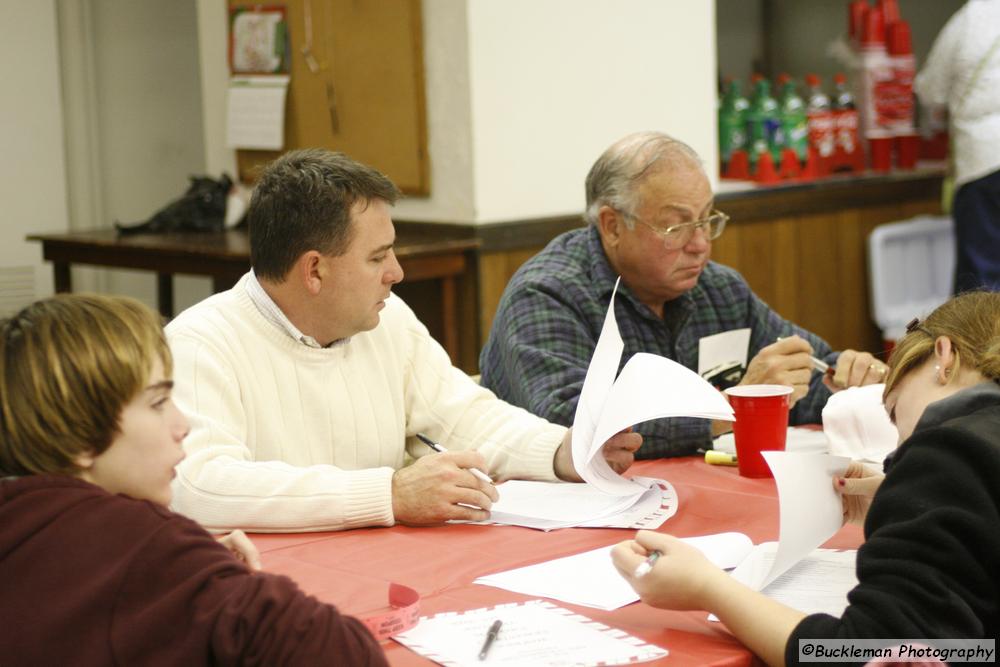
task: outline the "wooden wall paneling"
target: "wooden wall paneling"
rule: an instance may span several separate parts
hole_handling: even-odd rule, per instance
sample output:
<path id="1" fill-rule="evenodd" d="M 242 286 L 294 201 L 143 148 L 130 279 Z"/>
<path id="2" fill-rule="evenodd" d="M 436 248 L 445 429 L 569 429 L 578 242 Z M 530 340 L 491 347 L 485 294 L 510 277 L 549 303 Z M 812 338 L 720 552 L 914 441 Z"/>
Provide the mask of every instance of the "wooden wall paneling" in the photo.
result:
<path id="1" fill-rule="evenodd" d="M 780 315 L 827 340 L 837 318 L 831 311 L 831 283 L 835 281 L 837 262 L 836 229 L 832 228 L 827 213 L 790 218 L 783 221 L 794 224 L 797 231 L 793 253 L 797 260 L 794 266 L 789 266 L 784 279 L 785 288 L 791 291 L 786 297 L 794 305 L 789 309 L 775 308 Z"/>
<path id="2" fill-rule="evenodd" d="M 864 243 L 866 232 L 861 208 L 832 215 L 830 223 L 837 232 L 837 265 L 828 292 L 831 296 L 830 307 L 836 319 L 831 324 L 827 340 L 836 349 L 855 349 L 877 353 L 881 348 L 878 333 L 870 319 L 868 289 L 869 281 Z M 879 217 L 887 214 L 875 212 L 871 214 Z"/>
<path id="3" fill-rule="evenodd" d="M 740 262 L 740 251 L 739 239 L 741 235 L 742 226 L 730 222 L 727 226 L 722 236 L 712 243 L 712 260 L 729 266 L 736 267 Z"/>
<path id="4" fill-rule="evenodd" d="M 764 263 L 770 266 L 772 292 L 777 312 L 786 318 L 794 321 L 802 317 L 804 304 L 799 297 L 803 291 L 798 277 L 809 271 L 811 246 L 804 246 L 801 241 L 803 230 L 802 222 L 794 217 L 783 217 L 772 222 L 768 235 L 771 240 L 772 254 Z"/>
<path id="5" fill-rule="evenodd" d="M 478 361 L 481 345 L 479 322 L 481 309 L 478 287 L 479 260 L 475 253 L 469 253 L 473 255 L 472 264 L 458 283 L 459 330 L 461 353 L 459 367 L 471 374 L 479 373 Z"/>
<path id="6" fill-rule="evenodd" d="M 742 225 L 735 225 L 735 241 L 738 248 L 738 261 L 730 266 L 740 272 L 756 293 L 773 307 L 779 308 L 783 305 L 787 308 L 792 304 L 781 304 L 780 299 L 780 292 L 777 282 L 777 276 L 784 259 L 775 253 L 775 225 L 770 221 L 756 221 Z"/>
<path id="7" fill-rule="evenodd" d="M 906 201 L 900 203 L 900 220 L 905 220 L 920 215 L 943 215 L 939 201 L 933 200 L 925 201 Z"/>
<path id="8" fill-rule="evenodd" d="M 481 253 L 479 259 L 479 267 L 480 341 L 483 346 L 487 341 L 495 314 L 504 290 L 510 279 L 519 267 L 529 259 L 542 250 L 545 246 L 537 246 L 531 248 L 509 251 Z"/>

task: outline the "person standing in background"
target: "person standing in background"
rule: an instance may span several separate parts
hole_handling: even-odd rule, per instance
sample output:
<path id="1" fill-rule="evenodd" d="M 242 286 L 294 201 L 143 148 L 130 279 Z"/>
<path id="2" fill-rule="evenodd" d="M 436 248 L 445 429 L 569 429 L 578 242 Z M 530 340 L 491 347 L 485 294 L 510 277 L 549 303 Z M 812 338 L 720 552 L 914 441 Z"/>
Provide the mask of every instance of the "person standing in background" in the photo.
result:
<path id="1" fill-rule="evenodd" d="M 923 105 L 947 105 L 950 119 L 955 195 L 951 209 L 955 224 L 957 257 L 953 289 L 955 294 L 972 289 L 1000 290 L 1000 0 L 969 0 L 947 23 L 935 41 L 926 64 L 915 79 L 914 88 Z"/>

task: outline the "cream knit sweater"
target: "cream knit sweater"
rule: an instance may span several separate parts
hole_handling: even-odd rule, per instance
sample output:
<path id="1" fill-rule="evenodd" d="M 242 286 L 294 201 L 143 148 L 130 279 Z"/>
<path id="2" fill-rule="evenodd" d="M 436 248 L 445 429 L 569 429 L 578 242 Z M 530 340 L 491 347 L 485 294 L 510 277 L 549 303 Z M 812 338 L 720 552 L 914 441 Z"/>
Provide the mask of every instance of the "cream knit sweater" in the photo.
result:
<path id="1" fill-rule="evenodd" d="M 477 449 L 487 460 L 490 473 L 501 478 L 554 479 L 553 456 L 566 430 L 503 402 L 452 366 L 448 357 L 401 299 L 391 296 L 376 328 L 331 348 L 315 349 L 296 341 L 262 316 L 245 291 L 246 275 L 232 290 L 214 295 L 180 314 L 166 329 L 174 358 L 175 400 L 191 421 L 191 432 L 183 445 L 188 457 L 178 466 L 172 508 L 215 530 L 238 528 L 255 531 L 318 531 L 393 524 L 391 481 L 393 472 L 403 466 L 405 449 L 418 456 L 430 451 L 412 436 L 421 431 L 453 450 Z"/>

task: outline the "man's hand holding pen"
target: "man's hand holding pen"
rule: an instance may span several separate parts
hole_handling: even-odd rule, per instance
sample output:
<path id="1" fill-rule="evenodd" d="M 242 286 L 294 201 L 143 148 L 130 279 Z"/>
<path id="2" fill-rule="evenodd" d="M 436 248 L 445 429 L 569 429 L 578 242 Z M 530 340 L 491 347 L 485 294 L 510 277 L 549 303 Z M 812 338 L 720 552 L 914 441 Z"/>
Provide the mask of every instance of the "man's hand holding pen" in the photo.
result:
<path id="1" fill-rule="evenodd" d="M 483 456 L 475 451 L 455 451 L 429 454 L 418 459 L 414 463 L 395 472 L 392 478 L 392 499 L 395 522 L 409 525 L 429 525 L 442 523 L 449 520 L 464 520 L 481 521 L 489 518 L 489 509 L 499 497 L 494 484 L 483 481 L 473 474 L 472 469 L 487 470 L 486 462 Z"/>
<path id="2" fill-rule="evenodd" d="M 879 383 L 885 380 L 888 367 L 869 353 L 847 350 L 840 352 L 835 367 L 830 367 L 822 360 L 815 357 L 811 345 L 798 335 L 785 338 L 780 338 L 774 343 L 764 348 L 751 360 L 740 384 L 780 384 L 793 387 L 792 405 L 807 394 L 814 371 L 822 373 L 824 383 L 830 390 L 835 392 L 845 388 Z"/>
<path id="3" fill-rule="evenodd" d="M 804 339 L 798 336 L 790 336 L 779 340 L 763 348 L 750 361 L 740 384 L 778 384 L 793 387 L 791 402 L 792 406 L 808 392 L 813 370 L 812 346 Z"/>
<path id="4" fill-rule="evenodd" d="M 838 391 L 845 388 L 881 383 L 885 381 L 888 371 L 888 366 L 869 353 L 852 350 L 844 350 L 840 354 L 835 368 L 831 368 L 831 372 L 824 377 L 824 384 L 833 391 Z"/>

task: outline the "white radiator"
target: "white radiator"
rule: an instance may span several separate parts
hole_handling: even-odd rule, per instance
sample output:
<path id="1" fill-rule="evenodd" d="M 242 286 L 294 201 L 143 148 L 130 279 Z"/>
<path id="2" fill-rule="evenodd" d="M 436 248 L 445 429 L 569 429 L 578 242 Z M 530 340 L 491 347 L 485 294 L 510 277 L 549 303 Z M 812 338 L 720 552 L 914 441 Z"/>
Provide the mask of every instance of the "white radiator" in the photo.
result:
<path id="1" fill-rule="evenodd" d="M 9 317 L 36 299 L 35 266 L 0 266 L 0 317 Z"/>

